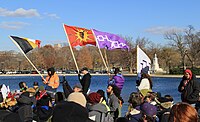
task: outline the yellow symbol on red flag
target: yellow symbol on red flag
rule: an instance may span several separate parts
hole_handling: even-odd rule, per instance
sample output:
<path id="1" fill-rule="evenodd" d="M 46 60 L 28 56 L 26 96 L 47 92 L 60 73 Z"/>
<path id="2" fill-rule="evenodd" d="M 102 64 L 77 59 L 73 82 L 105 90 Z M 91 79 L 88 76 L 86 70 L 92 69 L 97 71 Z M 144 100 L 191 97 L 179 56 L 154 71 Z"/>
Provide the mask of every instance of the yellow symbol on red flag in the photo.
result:
<path id="1" fill-rule="evenodd" d="M 72 47 L 79 46 L 77 45 L 81 46 L 88 45 L 86 44 L 96 45 L 96 42 L 93 34 L 91 30 L 84 28 L 77 27 L 73 26 L 70 26 L 64 25 L 64 30 L 65 28 L 66 33 L 68 36 L 69 41 Z"/>

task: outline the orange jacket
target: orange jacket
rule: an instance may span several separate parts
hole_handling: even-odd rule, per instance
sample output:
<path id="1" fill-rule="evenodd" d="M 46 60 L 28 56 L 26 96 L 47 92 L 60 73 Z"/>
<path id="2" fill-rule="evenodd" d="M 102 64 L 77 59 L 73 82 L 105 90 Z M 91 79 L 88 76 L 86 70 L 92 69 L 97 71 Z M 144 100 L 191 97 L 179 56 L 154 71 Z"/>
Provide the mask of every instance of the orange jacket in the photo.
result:
<path id="1" fill-rule="evenodd" d="M 48 86 L 51 86 L 52 88 L 58 88 L 59 85 L 59 78 L 58 75 L 55 72 L 54 75 L 52 75 L 50 79 L 49 78 L 50 76 L 49 75 L 46 77 L 46 80 L 47 82 L 44 83 L 47 84 Z M 48 83 L 48 84 L 47 83 Z"/>

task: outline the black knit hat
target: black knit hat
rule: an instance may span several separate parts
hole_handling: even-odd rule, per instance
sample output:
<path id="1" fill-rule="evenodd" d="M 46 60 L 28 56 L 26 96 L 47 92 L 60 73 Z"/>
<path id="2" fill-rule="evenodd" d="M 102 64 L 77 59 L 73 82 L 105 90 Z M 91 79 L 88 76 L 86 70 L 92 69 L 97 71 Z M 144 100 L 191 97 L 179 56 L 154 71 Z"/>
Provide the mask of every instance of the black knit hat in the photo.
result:
<path id="1" fill-rule="evenodd" d="M 87 67 L 83 67 L 80 71 L 84 71 L 84 70 L 88 71 L 88 68 Z"/>
<path id="2" fill-rule="evenodd" d="M 38 82 L 34 82 L 33 85 L 34 86 L 38 86 Z"/>

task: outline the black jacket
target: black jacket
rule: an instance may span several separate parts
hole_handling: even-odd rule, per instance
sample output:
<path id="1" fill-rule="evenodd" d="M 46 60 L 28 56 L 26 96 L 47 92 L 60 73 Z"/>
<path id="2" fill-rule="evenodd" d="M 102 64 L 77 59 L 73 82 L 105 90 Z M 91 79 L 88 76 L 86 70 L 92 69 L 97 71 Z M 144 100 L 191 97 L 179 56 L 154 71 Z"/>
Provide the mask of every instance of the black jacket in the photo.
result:
<path id="1" fill-rule="evenodd" d="M 199 80 L 198 82 L 195 76 L 195 75 L 193 75 L 192 78 L 187 84 L 182 91 L 181 87 L 184 86 L 184 80 L 186 80 L 185 77 L 183 77 L 178 87 L 178 91 L 181 92 L 181 96 L 182 102 L 186 102 L 190 104 L 193 104 L 197 102 L 199 98 L 200 89 L 200 85 Z"/>
<path id="2" fill-rule="evenodd" d="M 86 108 L 74 102 L 66 102 L 68 101 L 61 103 L 55 106 L 53 113 L 52 122 L 88 122 L 89 118 L 88 120 L 88 112 Z"/>
<path id="3" fill-rule="evenodd" d="M 26 122 L 32 121 L 33 119 L 32 107 L 30 106 L 32 106 L 34 102 L 32 98 L 29 97 L 29 93 L 25 92 L 24 93 L 23 92 L 17 100 L 19 107 L 19 109 L 17 111 L 20 117 L 21 121 Z"/>
<path id="4" fill-rule="evenodd" d="M 81 79 L 79 74 L 79 80 L 83 88 L 81 89 L 83 89 L 83 93 L 87 94 L 85 93 L 87 93 L 90 86 L 91 80 L 91 76 L 88 72 L 87 74 L 86 74 L 81 78 L 83 79 Z"/>

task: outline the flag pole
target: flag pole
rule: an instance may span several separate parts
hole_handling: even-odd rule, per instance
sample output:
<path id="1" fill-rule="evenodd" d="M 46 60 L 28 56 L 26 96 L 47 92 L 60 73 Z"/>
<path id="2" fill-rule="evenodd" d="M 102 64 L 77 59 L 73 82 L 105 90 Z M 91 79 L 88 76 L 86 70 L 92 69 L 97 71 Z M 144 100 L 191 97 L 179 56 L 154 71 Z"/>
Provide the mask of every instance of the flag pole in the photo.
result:
<path id="1" fill-rule="evenodd" d="M 101 51 L 100 48 L 99 44 L 94 33 L 92 29 L 91 30 L 94 36 L 98 49 L 101 57 L 103 61 L 105 67 L 108 72 L 108 68 L 104 59 Z"/>
<path id="2" fill-rule="evenodd" d="M 105 60 L 108 67 L 108 72 L 110 69 L 107 56 L 106 49 L 104 48 Z"/>
<path id="3" fill-rule="evenodd" d="M 63 24 L 63 27 L 68 41 L 71 53 L 72 53 L 72 55 L 76 68 L 79 74 L 79 69 L 74 55 L 71 45 L 71 43 L 69 41 L 68 35 L 65 28 L 65 24 Z"/>
<path id="4" fill-rule="evenodd" d="M 136 49 L 136 61 L 137 73 L 139 73 L 138 69 L 139 71 L 139 64 L 137 63 L 139 63 L 138 59 L 139 61 L 138 54 L 138 50 L 139 46 L 137 44 Z"/>
<path id="5" fill-rule="evenodd" d="M 9 37 L 13 42 L 19 49 L 28 61 L 33 67 L 41 77 L 41 78 L 45 80 L 43 76 L 38 70 L 35 66 L 26 55 L 19 45 L 9 36 Z"/>

